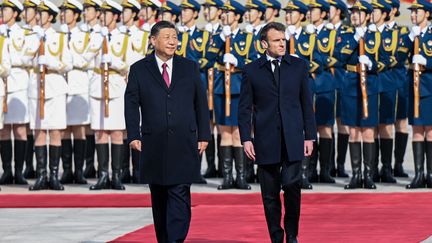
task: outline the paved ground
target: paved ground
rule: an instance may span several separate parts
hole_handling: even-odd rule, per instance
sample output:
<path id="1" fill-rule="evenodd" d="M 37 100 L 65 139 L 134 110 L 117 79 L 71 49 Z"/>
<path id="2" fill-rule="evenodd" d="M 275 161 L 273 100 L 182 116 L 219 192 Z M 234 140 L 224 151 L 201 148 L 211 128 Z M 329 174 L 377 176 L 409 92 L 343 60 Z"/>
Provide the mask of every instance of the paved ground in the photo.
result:
<path id="1" fill-rule="evenodd" d="M 55 209 L 0 209 L 0 242 L 92 242 L 92 243 L 108 241 L 152 223 L 151 209 L 145 208 L 69 208 L 61 209 L 57 208 Z M 8 186 L 2 185 L 0 194 L 5 194 L 16 193 L 20 194 L 51 193 L 103 193 L 107 192 L 126 193 L 149 193 L 148 186 L 142 185 L 126 185 L 127 190 L 123 192 L 108 190 L 110 191 L 93 192 L 89 191 L 88 185 L 66 185 L 63 192 L 44 191 L 36 192 L 29 192 L 27 186 Z M 406 158 L 405 167 L 407 172 L 410 174 L 410 178 L 399 178 L 397 184 L 389 184 L 377 183 L 378 188 L 376 192 L 410 192 L 405 189 L 405 185 L 409 183 L 414 173 L 411 149 L 409 144 Z M 343 185 L 347 183 L 349 179 L 340 179 L 336 178 L 337 184 L 315 184 L 313 190 L 309 191 L 304 191 L 304 193 L 321 193 L 338 192 L 342 193 L 361 192 L 372 192 L 369 190 L 360 190 L 348 191 L 343 189 Z M 216 188 L 220 183 L 222 179 L 209 179 L 207 185 L 196 185 L 192 186 L 192 192 L 202 192 L 221 193 Z M 222 192 L 242 193 L 258 192 L 260 187 L 256 184 L 252 184 L 252 191 L 231 190 Z M 349 158 L 347 164 L 347 169 L 350 171 Z M 416 190 L 417 191 L 432 191 L 429 189 Z M 95 183 L 95 180 L 89 180 L 90 183 Z M 203 164 L 203 172 L 205 168 L 205 161 Z M 431 239 L 425 242 L 432 242 Z M 33 179 L 28 182 L 33 183 Z"/>

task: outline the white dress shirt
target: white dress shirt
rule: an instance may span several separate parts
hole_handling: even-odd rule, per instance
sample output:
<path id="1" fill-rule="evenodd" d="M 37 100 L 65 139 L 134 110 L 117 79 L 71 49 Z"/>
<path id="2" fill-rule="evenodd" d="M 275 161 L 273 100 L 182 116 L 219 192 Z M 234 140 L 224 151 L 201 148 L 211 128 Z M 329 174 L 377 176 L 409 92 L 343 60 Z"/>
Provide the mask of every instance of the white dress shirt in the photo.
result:
<path id="1" fill-rule="evenodd" d="M 274 73 L 275 66 L 273 62 L 274 60 L 278 60 L 279 66 L 280 66 L 281 61 L 282 57 L 276 58 L 272 57 L 267 54 L 266 53 L 267 60 L 270 61 L 272 70 Z"/>
<path id="2" fill-rule="evenodd" d="M 158 68 L 162 76 L 163 70 L 162 64 L 163 65 L 165 63 L 167 64 L 167 72 L 169 77 L 169 81 L 171 85 L 172 79 L 172 72 L 173 62 L 173 58 L 171 58 L 165 62 L 164 63 L 155 53 L 155 56 Z"/>

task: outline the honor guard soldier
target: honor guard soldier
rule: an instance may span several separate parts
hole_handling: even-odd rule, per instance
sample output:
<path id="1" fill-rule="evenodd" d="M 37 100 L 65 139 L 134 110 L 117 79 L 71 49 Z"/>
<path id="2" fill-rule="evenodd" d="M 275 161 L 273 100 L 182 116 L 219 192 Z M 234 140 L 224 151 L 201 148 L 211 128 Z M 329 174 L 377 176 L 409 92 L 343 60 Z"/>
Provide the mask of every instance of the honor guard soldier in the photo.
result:
<path id="1" fill-rule="evenodd" d="M 209 32 L 199 29 L 196 25 L 196 20 L 198 19 L 201 6 L 197 1 L 193 0 L 183 0 L 180 5 L 181 11 L 181 29 L 178 37 L 179 41 L 179 45 L 176 54 L 197 62 L 200 64 L 201 78 L 203 83 L 203 87 L 207 87 L 207 71 L 204 67 L 206 63 L 202 63 L 211 35 Z M 200 183 L 207 183 L 203 177 Z"/>
<path id="2" fill-rule="evenodd" d="M 84 9 L 83 18 L 84 22 L 80 26 L 81 30 L 88 33 L 90 37 L 94 33 L 99 33 L 101 28 L 99 22 L 100 15 L 101 13 L 100 8 L 102 5 L 102 1 L 98 0 L 85 0 L 83 5 Z M 94 132 L 88 124 L 85 131 L 86 135 L 86 147 L 84 177 L 87 178 L 96 178 L 96 171 L 94 163 L 95 153 L 95 136 Z M 93 70 L 88 71 L 89 76 L 93 75 L 92 74 Z M 94 66 L 94 60 L 90 61 Z"/>
<path id="3" fill-rule="evenodd" d="M 203 14 L 206 21 L 205 29 L 209 34 L 209 41 L 207 42 L 208 48 L 204 56 L 198 62 L 202 64 L 201 67 L 206 76 L 204 77 L 203 84 L 207 91 L 210 114 L 210 130 L 212 135 L 205 152 L 206 160 L 208 165 L 203 177 L 205 178 L 222 177 L 222 161 L 220 158 L 220 149 L 221 136 L 219 131 L 217 128 L 217 137 L 216 142 L 214 136 L 215 127 L 214 112 L 214 95 L 213 93 L 215 68 L 214 70 L 214 60 L 217 56 L 219 49 L 214 47 L 210 48 L 211 43 L 213 43 L 213 39 L 221 33 L 222 29 L 222 25 L 220 24 L 220 20 L 222 12 L 222 8 L 224 3 L 222 0 L 206 0 L 203 4 Z M 218 165 L 216 170 L 215 160 L 216 156 L 216 146 L 217 148 Z M 209 61 L 210 58 L 213 61 Z"/>
<path id="4" fill-rule="evenodd" d="M 313 86 L 315 95 L 314 100 L 316 124 L 318 128 L 319 137 L 318 150 L 316 152 L 319 156 L 320 167 L 319 182 L 324 183 L 335 183 L 335 180 L 329 175 L 332 168 L 331 163 L 331 157 L 333 149 L 333 137 L 332 132 L 335 121 L 335 97 L 336 81 L 330 68 L 331 62 L 326 61 L 333 58 L 333 52 L 336 38 L 335 37 L 336 32 L 323 22 L 328 19 L 330 7 L 329 3 L 324 0 L 312 0 L 309 5 L 310 17 L 310 22 L 314 25 L 317 35 L 316 45 L 321 55 L 323 61 L 325 61 L 325 65 L 322 72 L 316 75 Z"/>
<path id="5" fill-rule="evenodd" d="M 261 1 L 257 0 L 248 0 L 246 3 L 245 8 L 246 6 L 245 20 L 247 24 L 245 28 L 245 32 L 252 33 L 254 37 L 254 46 L 257 51 L 258 55 L 258 56 L 263 55 L 265 51 L 261 46 L 259 35 L 261 28 L 265 25 L 261 23 L 263 21 L 265 17 L 266 7 Z"/>
<path id="6" fill-rule="evenodd" d="M 24 29 L 25 37 L 26 38 L 25 43 L 37 43 L 38 41 L 36 34 L 32 34 L 32 28 L 37 24 L 36 17 L 37 11 L 37 7 L 41 2 L 38 0 L 27 0 L 22 4 L 24 5 L 23 18 L 25 23 L 22 28 Z M 34 137 L 33 132 L 30 128 L 29 123 L 26 125 L 27 129 L 27 141 L 26 146 L 25 165 L 26 163 L 25 169 L 23 173 L 24 178 L 28 179 L 31 178 L 36 178 L 36 174 L 34 168 L 33 162 L 34 148 Z M 32 74 L 34 75 L 33 63 L 30 61 L 25 63 L 25 68 L 28 74 L 28 79 L 30 79 Z M 29 60 L 34 58 L 33 56 L 26 53 Z M 33 55 L 37 50 L 37 46 L 33 47 L 34 51 Z M 26 40 L 28 39 L 34 39 L 32 40 Z M 24 67 L 24 61 L 23 64 Z M 28 100 L 28 94 L 27 97 Z M 28 108 L 28 102 L 27 105 Z M 27 113 L 28 116 L 28 110 Z"/>
<path id="7" fill-rule="evenodd" d="M 262 0 L 262 4 L 263 4 L 266 6 L 264 23 L 276 22 L 276 18 L 278 18 L 280 13 L 279 13 L 281 9 L 281 4 L 279 0 Z"/>
<path id="8" fill-rule="evenodd" d="M 175 24 L 179 23 L 180 19 L 181 9 L 174 3 L 170 1 L 166 1 L 162 3 L 162 7 L 160 8 L 159 15 L 158 19 L 164 21 L 168 21 L 174 24 Z"/>
<path id="9" fill-rule="evenodd" d="M 145 22 L 142 26 L 142 30 L 145 31 L 150 32 L 151 29 L 156 22 L 156 18 L 158 17 L 158 11 L 162 5 L 160 1 L 158 0 L 142 0 L 141 3 L 141 9 L 139 13 L 139 17 Z"/>
<path id="10" fill-rule="evenodd" d="M 217 189 L 226 189 L 235 188 L 247 190 L 251 188 L 247 183 L 245 179 L 245 162 L 244 153 L 239 134 L 237 114 L 241 82 L 242 76 L 241 71 L 244 65 L 251 62 L 256 56 L 256 52 L 253 45 L 253 34 L 240 30 L 239 25 L 245 12 L 245 8 L 241 4 L 236 1 L 226 1 L 223 7 L 222 22 L 224 25 L 222 33 L 215 39 L 210 48 L 221 46 L 216 66 L 214 89 L 214 106 L 216 123 L 219 127 L 222 137 L 220 149 L 220 155 L 223 161 L 223 182 Z M 235 166 L 237 174 L 235 183 L 233 180 L 233 175 L 232 171 L 233 165 L 233 157 L 235 161 Z"/>
<path id="11" fill-rule="evenodd" d="M 45 189 L 49 188 L 53 190 L 63 190 L 64 188 L 58 180 L 59 163 L 61 155 L 61 130 L 66 129 L 66 95 L 69 88 L 64 75 L 72 69 L 72 56 L 67 45 L 67 35 L 56 31 L 52 26 L 56 21 L 59 10 L 52 2 L 45 0 L 38 7 L 38 14 L 39 26 L 35 26 L 33 29 L 39 37 L 40 41 L 37 58 L 37 75 L 32 78 L 30 82 L 29 91 L 30 128 L 35 130 L 35 147 L 37 170 L 37 179 L 34 185 L 29 188 L 31 191 Z M 49 166 L 50 174 L 48 183 L 47 174 L 47 130 L 49 133 Z"/>
<path id="12" fill-rule="evenodd" d="M 301 25 L 306 19 L 306 15 L 309 10 L 307 5 L 306 5 L 301 1 L 297 0 L 289 1 L 285 8 L 286 14 L 285 18 L 287 26 L 285 33 L 287 41 L 287 51 L 291 54 L 299 57 L 307 61 L 309 65 L 309 79 L 312 86 L 317 75 L 323 71 L 323 65 L 321 56 L 316 45 L 316 36 L 315 29 L 312 24 L 307 25 L 304 30 Z M 316 162 L 313 167 L 311 164 L 311 157 L 306 157 L 302 162 L 302 189 L 312 189 L 312 186 L 309 181 L 310 179 L 318 183 L 318 177 L 316 169 Z"/>
<path id="13" fill-rule="evenodd" d="M 370 189 L 377 189 L 372 178 L 374 164 L 375 152 L 374 133 L 375 129 L 378 124 L 378 95 L 379 91 L 378 86 L 377 75 L 384 70 L 390 62 L 388 57 L 381 44 L 381 37 L 380 32 L 375 32 L 367 29 L 367 25 L 373 10 L 372 5 L 364 1 L 358 1 L 351 9 L 351 21 L 355 29 L 355 33 L 349 32 L 341 36 L 337 43 L 335 48 L 336 58 L 346 64 L 346 73 L 340 88 L 342 103 L 341 118 L 342 124 L 346 125 L 350 127 L 350 140 L 349 145 L 353 174 L 349 184 L 345 186 L 345 189 L 365 188 Z M 362 159 L 364 164 L 363 179 L 361 173 L 361 169 Z"/>
<path id="14" fill-rule="evenodd" d="M 66 0 L 60 7 L 61 30 L 67 37 L 66 45 L 68 46 L 73 58 L 73 69 L 67 73 L 65 77 L 68 85 L 67 101 L 66 105 L 67 125 L 67 129 L 63 132 L 61 156 L 63 167 L 63 174 L 60 181 L 63 184 L 69 184 L 73 183 L 80 184 L 88 184 L 84 178 L 83 171 L 86 143 L 85 127 L 90 124 L 89 107 L 89 78 L 88 71 L 94 68 L 94 63 L 88 61 L 84 59 L 83 54 L 89 43 L 90 33 L 84 31 L 77 25 L 81 20 L 81 14 L 83 10 L 83 5 L 76 0 Z M 74 165 L 72 167 L 72 156 Z M 73 145 L 72 142 L 72 133 L 73 135 Z M 71 168 L 74 167 L 74 172 Z"/>
<path id="15" fill-rule="evenodd" d="M 408 123 L 407 119 L 408 111 L 408 87 L 407 70 L 405 64 L 407 60 L 409 52 L 409 49 L 406 45 L 406 37 L 409 33 L 409 29 L 405 26 L 401 26 L 396 23 L 394 19 L 400 15 L 399 9 L 400 5 L 399 0 L 391 0 L 392 11 L 389 13 L 390 18 L 386 26 L 393 31 L 397 31 L 398 40 L 397 53 L 397 62 L 393 69 L 395 77 L 394 81 L 398 82 L 397 98 L 396 105 L 396 115 L 394 145 L 394 156 L 395 160 L 393 174 L 396 177 L 408 177 L 408 174 L 404 170 L 402 166 L 408 141 Z"/>
<path id="16" fill-rule="evenodd" d="M 417 0 L 412 3 L 410 7 L 413 26 L 409 35 L 411 58 L 410 57 L 411 65 L 408 73 L 409 83 L 409 104 L 408 115 L 409 123 L 413 129 L 413 136 L 412 147 L 414 159 L 415 176 L 409 185 L 406 186 L 407 189 L 422 188 L 427 187 L 432 189 L 432 112 L 429 111 L 432 105 L 432 30 L 428 23 L 432 18 L 432 4 L 424 0 Z M 425 158 L 426 156 L 426 166 L 427 170 L 426 175 L 424 170 Z"/>
<path id="17" fill-rule="evenodd" d="M 99 177 L 97 183 L 91 186 L 90 190 L 112 189 L 119 190 L 125 189 L 120 180 L 121 164 L 124 155 L 123 132 L 125 129 L 125 123 L 124 116 L 118 115 L 124 113 L 124 93 L 126 86 L 126 77 L 129 67 L 126 61 L 126 52 L 128 47 L 127 43 L 129 35 L 120 32 L 117 27 L 122 11 L 122 6 L 116 2 L 111 0 L 106 0 L 101 7 L 101 14 L 100 19 L 102 27 L 99 34 L 95 33 L 91 38 L 89 46 L 85 55 L 87 60 L 89 61 L 96 57 L 94 70 L 90 82 L 90 93 L 91 127 L 96 132 L 96 149 L 98 161 L 98 169 Z M 109 162 L 109 154 L 111 154 L 112 175 L 112 181 L 110 181 L 108 168 Z M 109 147 L 109 141 L 111 141 L 111 153 Z"/>
<path id="18" fill-rule="evenodd" d="M 371 18 L 372 24 L 368 27 L 376 32 L 380 32 L 383 47 L 390 59 L 390 64 L 385 71 L 381 72 L 378 76 L 379 90 L 379 123 L 378 132 L 375 136 L 379 137 L 379 141 L 375 140 L 376 143 L 379 144 L 379 151 L 377 145 L 376 156 L 377 158 L 380 150 L 381 154 L 381 159 L 382 167 L 378 174 L 374 175 L 374 181 L 379 181 L 389 183 L 396 183 L 396 181 L 392 174 L 393 130 L 393 125 L 395 122 L 395 116 L 397 89 L 399 84 L 396 79 L 394 68 L 397 63 L 397 48 L 399 40 L 397 30 L 390 30 L 385 23 L 390 19 L 389 15 L 392 9 L 391 5 L 384 0 L 375 0 L 371 2 L 374 9 Z M 377 171 L 377 167 L 373 170 Z"/>
<path id="19" fill-rule="evenodd" d="M 146 56 L 148 50 L 149 38 L 149 33 L 138 28 L 137 26 L 138 16 L 141 6 L 139 2 L 135 0 L 125 0 L 120 4 L 123 8 L 122 13 L 122 21 L 123 25 L 119 27 L 119 31 L 123 34 L 128 37 L 123 40 L 126 46 L 126 50 L 124 55 L 126 64 L 129 66 Z M 126 138 L 128 134 L 124 133 L 124 137 L 123 144 L 125 153 L 123 157 L 121 169 L 121 179 L 122 183 L 138 182 L 138 175 L 139 151 L 131 150 Z M 133 176 L 131 178 L 130 167 L 130 159 L 132 153 Z"/>
<path id="20" fill-rule="evenodd" d="M 337 133 L 337 146 L 333 148 L 333 152 L 330 161 L 330 165 L 336 169 L 331 171 L 331 176 L 345 177 L 349 177 L 345 170 L 344 166 L 346 158 L 346 153 L 348 148 L 349 134 L 349 128 L 341 124 L 340 119 L 340 109 L 341 103 L 339 86 L 343 81 L 345 70 L 345 64 L 335 58 L 334 51 L 334 47 L 331 47 L 331 50 L 329 50 L 332 55 L 324 60 L 327 67 L 326 71 L 330 71 L 335 81 L 336 95 L 336 111 Z M 342 0 L 329 0 L 330 7 L 329 14 L 329 24 L 326 25 L 328 29 L 333 30 L 332 34 L 333 44 L 335 46 L 338 39 L 340 39 L 342 34 L 343 34 L 353 30 L 342 22 L 346 20 L 348 10 L 345 4 Z M 337 151 L 336 168 L 334 164 L 335 155 L 335 151 Z M 334 133 L 331 137 L 335 138 Z M 336 144 L 334 140 L 332 144 Z"/>
<path id="21" fill-rule="evenodd" d="M 0 153 L 2 161 L 2 165 L 4 173 L 0 179 L 0 184 L 28 184 L 23 175 L 23 168 L 26 152 L 27 128 L 29 122 L 28 109 L 28 95 L 27 93 L 29 81 L 29 76 L 27 71 L 22 62 L 22 56 L 24 55 L 23 48 L 25 40 L 25 30 L 19 26 L 17 22 L 20 21 L 20 15 L 24 8 L 22 4 L 17 0 L 7 0 L 2 2 L 1 8 L 3 24 L 0 31 L 2 35 L 0 39 L 2 57 L 1 64 L 1 76 L 3 80 L 1 83 L 0 91 L 2 107 L 0 119 L 1 125 L 3 129 L 0 130 Z M 11 133 L 13 130 L 14 136 L 13 154 L 15 174 L 12 174 L 12 146 Z"/>

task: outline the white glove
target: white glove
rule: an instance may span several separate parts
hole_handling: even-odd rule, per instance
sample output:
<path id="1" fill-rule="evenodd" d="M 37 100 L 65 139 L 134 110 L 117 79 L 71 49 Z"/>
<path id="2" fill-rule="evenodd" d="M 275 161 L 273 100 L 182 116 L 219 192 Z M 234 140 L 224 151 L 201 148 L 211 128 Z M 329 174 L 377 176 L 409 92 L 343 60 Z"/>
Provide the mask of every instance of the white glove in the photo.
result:
<path id="1" fill-rule="evenodd" d="M 85 32 L 89 32 L 89 26 L 86 24 L 81 24 L 80 27 L 81 31 Z"/>
<path id="2" fill-rule="evenodd" d="M 62 24 L 60 27 L 60 32 L 64 33 L 68 33 L 69 32 L 69 28 L 68 28 L 67 24 Z"/>
<path id="3" fill-rule="evenodd" d="M 205 30 L 210 33 L 213 33 L 213 25 L 211 23 L 207 23 L 205 26 Z"/>
<path id="4" fill-rule="evenodd" d="M 101 35 L 104 37 L 108 36 L 109 32 L 108 28 L 106 27 L 102 27 L 100 31 Z"/>
<path id="5" fill-rule="evenodd" d="M 357 42 L 358 41 L 362 38 L 363 38 L 363 37 L 365 33 L 365 29 L 364 31 L 363 27 L 356 27 L 355 29 L 355 33 L 354 38 Z"/>
<path id="6" fill-rule="evenodd" d="M 417 54 L 418 55 L 414 55 L 412 59 L 412 63 L 417 64 L 423 65 L 426 66 L 427 60 L 426 58 L 421 55 Z"/>
<path id="7" fill-rule="evenodd" d="M 105 64 L 106 63 L 110 63 L 112 62 L 112 58 L 111 55 L 107 54 L 103 54 L 101 60 L 101 62 Z"/>
<path id="8" fill-rule="evenodd" d="M 178 31 L 181 33 L 185 32 L 186 28 L 184 25 L 179 25 L 178 27 Z"/>
<path id="9" fill-rule="evenodd" d="M 7 29 L 8 29 L 6 24 L 1 24 L 0 27 L 0 35 L 2 35 L 6 36 L 7 34 Z"/>
<path id="10" fill-rule="evenodd" d="M 123 25 L 119 27 L 119 31 L 124 34 L 125 33 L 127 33 L 127 27 Z"/>
<path id="11" fill-rule="evenodd" d="M 359 56 L 359 59 L 358 59 L 360 63 L 366 65 L 370 71 L 372 69 L 372 65 L 373 65 L 369 57 L 365 55 L 363 55 Z"/>
<path id="12" fill-rule="evenodd" d="M 335 27 L 332 23 L 328 23 L 325 25 L 327 29 L 332 30 L 336 29 L 335 28 Z"/>
<path id="13" fill-rule="evenodd" d="M 370 24 L 368 27 L 368 29 L 372 32 L 377 32 L 378 30 L 376 25 L 374 24 Z"/>
<path id="14" fill-rule="evenodd" d="M 416 26 L 412 26 L 409 36 L 409 38 L 412 40 L 410 41 L 414 41 L 415 37 L 419 36 L 421 31 L 419 26 L 415 25 Z"/>
<path id="15" fill-rule="evenodd" d="M 232 32 L 231 31 L 231 27 L 227 25 L 223 26 L 222 32 L 225 37 L 226 37 L 230 36 Z"/>
<path id="16" fill-rule="evenodd" d="M 228 63 L 234 65 L 236 67 L 238 65 L 238 61 L 236 57 L 233 54 L 229 53 L 225 53 L 223 57 L 223 61 L 224 63 Z"/>
<path id="17" fill-rule="evenodd" d="M 306 27 L 306 32 L 310 34 L 312 34 L 316 33 L 316 27 L 312 24 L 308 24 Z"/>
<path id="18" fill-rule="evenodd" d="M 245 27 L 245 31 L 248 33 L 253 33 L 254 32 L 254 28 L 251 24 L 247 24 Z"/>
<path id="19" fill-rule="evenodd" d="M 285 36 L 286 40 L 289 40 L 291 36 L 291 31 L 290 33 L 289 28 L 286 28 L 285 32 Z"/>
<path id="20" fill-rule="evenodd" d="M 49 63 L 48 58 L 44 55 L 42 55 L 38 57 L 38 64 L 41 65 L 47 65 Z"/>
<path id="21" fill-rule="evenodd" d="M 45 36 L 45 31 L 39 26 L 37 25 L 33 27 L 33 32 L 37 34 L 35 35 L 37 35 L 39 39 L 43 39 Z"/>
<path id="22" fill-rule="evenodd" d="M 148 23 L 144 23 L 146 24 L 143 24 L 142 29 L 143 31 L 150 32 L 151 29 L 149 24 Z"/>

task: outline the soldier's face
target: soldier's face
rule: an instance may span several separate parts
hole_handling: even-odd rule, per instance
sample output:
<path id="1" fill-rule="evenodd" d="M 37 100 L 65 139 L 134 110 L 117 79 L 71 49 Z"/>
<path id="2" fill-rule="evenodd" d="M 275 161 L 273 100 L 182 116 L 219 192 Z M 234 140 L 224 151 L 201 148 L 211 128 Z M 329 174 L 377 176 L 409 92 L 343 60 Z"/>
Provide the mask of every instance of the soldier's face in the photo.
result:
<path id="1" fill-rule="evenodd" d="M 374 8 L 371 16 L 372 20 L 371 18 L 372 23 L 376 24 L 379 23 L 384 22 L 384 20 L 385 16 L 381 10 L 381 9 Z"/>
<path id="2" fill-rule="evenodd" d="M 165 57 L 168 59 L 172 57 L 174 55 L 178 45 L 178 39 L 176 30 L 171 28 L 164 28 L 159 31 L 158 35 L 155 36 L 151 36 L 151 42 L 152 44 L 155 48 L 156 53 L 160 56 Z"/>
<path id="3" fill-rule="evenodd" d="M 267 40 L 262 41 L 262 46 L 266 49 L 267 53 L 268 54 L 273 57 L 280 57 L 284 55 L 286 51 L 286 41 L 285 34 L 283 31 L 279 31 L 274 29 L 270 29 L 267 34 Z"/>
<path id="4" fill-rule="evenodd" d="M 151 19 L 156 16 L 156 11 L 154 10 L 150 7 L 145 6 L 145 7 L 142 8 L 139 13 L 139 17 L 140 17 L 145 20 L 148 21 L 150 19 Z"/>
<path id="5" fill-rule="evenodd" d="M 340 10 L 339 10 L 334 6 L 330 6 L 329 15 L 329 20 L 332 21 L 336 16 L 340 15 Z"/>
<path id="6" fill-rule="evenodd" d="M 305 16 L 300 13 L 301 12 L 295 11 L 287 11 L 285 16 L 285 20 L 287 25 L 295 25 L 301 21 L 302 16 Z"/>
<path id="7" fill-rule="evenodd" d="M 31 7 L 27 7 L 23 12 L 24 19 L 26 23 L 28 23 L 32 21 L 36 18 L 36 9 Z"/>
<path id="8" fill-rule="evenodd" d="M 70 24 L 75 21 L 75 14 L 72 10 L 68 9 L 64 10 L 63 9 L 60 13 L 60 17 L 62 25 L 63 24 Z"/>
<path id="9" fill-rule="evenodd" d="M 217 7 L 211 6 L 205 6 L 203 10 L 204 17 L 206 21 L 210 21 L 214 20 L 218 17 L 220 13 Z"/>
<path id="10" fill-rule="evenodd" d="M 185 24 L 189 23 L 194 20 L 197 13 L 197 12 L 192 9 L 188 8 L 182 8 L 181 13 L 181 18 L 183 23 Z"/>
<path id="11" fill-rule="evenodd" d="M 4 23 L 8 23 L 11 19 L 16 18 L 17 14 L 17 12 L 13 11 L 13 9 L 9 7 L 3 7 L 2 10 L 2 18 Z"/>
<path id="12" fill-rule="evenodd" d="M 313 23 L 319 21 L 321 18 L 321 9 L 317 8 L 312 8 L 310 11 L 310 21 Z"/>
<path id="13" fill-rule="evenodd" d="M 228 12 L 224 12 L 221 17 L 222 21 L 223 24 L 226 25 L 232 25 L 237 17 L 233 11 L 226 11 Z"/>
<path id="14" fill-rule="evenodd" d="M 99 17 L 97 15 L 98 11 L 93 7 L 86 7 L 84 8 L 85 22 L 89 22 L 94 20 L 95 19 Z"/>
<path id="15" fill-rule="evenodd" d="M 359 26 L 366 22 L 368 20 L 367 17 L 368 17 L 365 12 L 356 10 L 352 10 L 351 16 L 350 19 L 353 26 Z"/>
<path id="16" fill-rule="evenodd" d="M 36 18 L 39 24 L 39 22 L 40 22 L 42 26 L 43 26 L 48 23 L 52 20 L 52 16 L 49 15 L 47 11 L 43 11 L 38 13 L 37 12 Z"/>
<path id="17" fill-rule="evenodd" d="M 164 21 L 168 21 L 174 23 L 175 23 L 176 17 L 176 16 L 169 12 L 165 11 L 166 12 L 161 12 L 163 13 L 159 15 L 159 19 L 160 19 Z"/>
<path id="18" fill-rule="evenodd" d="M 425 21 L 427 21 L 427 19 L 429 16 L 429 12 L 427 12 L 422 9 L 413 9 L 411 12 L 411 20 L 413 24 L 417 25 Z"/>
<path id="19" fill-rule="evenodd" d="M 278 10 L 271 8 L 266 8 L 265 15 L 265 20 L 268 21 L 276 17 L 277 13 Z"/>
<path id="20" fill-rule="evenodd" d="M 101 24 L 104 26 L 109 26 L 114 20 L 114 15 L 113 13 L 108 11 L 105 11 L 101 13 L 100 18 Z"/>
<path id="21" fill-rule="evenodd" d="M 258 10 L 254 9 L 249 9 L 251 10 L 247 11 L 245 16 L 248 15 L 249 15 L 249 21 L 246 21 L 252 23 L 253 23 L 257 21 L 259 21 L 259 18 L 260 20 L 262 14 L 260 14 L 260 12 Z"/>
<path id="22" fill-rule="evenodd" d="M 124 8 L 122 12 L 122 17 L 123 23 L 130 23 L 128 22 L 133 21 L 133 17 L 134 19 L 135 13 L 131 10 L 133 9 L 128 8 Z"/>

